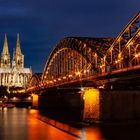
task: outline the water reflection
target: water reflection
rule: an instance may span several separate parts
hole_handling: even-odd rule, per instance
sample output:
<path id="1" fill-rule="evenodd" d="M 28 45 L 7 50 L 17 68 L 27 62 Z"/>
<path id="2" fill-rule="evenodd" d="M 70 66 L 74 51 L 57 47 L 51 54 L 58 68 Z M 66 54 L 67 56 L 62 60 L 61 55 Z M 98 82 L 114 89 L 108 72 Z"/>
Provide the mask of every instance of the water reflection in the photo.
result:
<path id="1" fill-rule="evenodd" d="M 81 139 L 79 140 L 103 140 L 102 135 L 99 128 L 93 127 L 89 127 L 87 128 L 83 128 L 81 131 Z"/>
<path id="2" fill-rule="evenodd" d="M 139 133 L 140 131 L 140 123 L 135 122 L 137 123 L 115 124 L 104 124 L 98 125 L 91 127 L 87 126 L 87 127 L 74 128 L 62 123 L 54 121 L 55 120 L 50 120 L 50 123 L 52 123 L 52 125 L 45 123 L 45 118 L 44 117 L 39 115 L 38 111 L 30 109 L 26 109 L 22 108 L 21 109 L 15 108 L 10 109 L 6 108 L 0 108 L 0 140 L 58 140 L 56 139 L 65 140 L 135 140 L 140 139 Z M 67 130 L 70 134 L 66 133 Z M 40 119 L 38 119 L 38 116 L 40 116 Z"/>
<path id="3" fill-rule="evenodd" d="M 26 123 L 25 123 L 27 118 L 26 117 L 26 109 L 17 110 L 16 108 L 11 109 L 5 108 L 3 108 L 0 113 L 1 118 L 0 121 L 1 126 L 0 129 L 0 138 L 1 140 L 5 139 L 3 140 L 8 140 L 12 139 L 15 140 L 19 140 L 20 136 L 22 136 L 24 140 L 25 138 L 26 140 L 26 134 L 25 136 L 26 130 Z"/>

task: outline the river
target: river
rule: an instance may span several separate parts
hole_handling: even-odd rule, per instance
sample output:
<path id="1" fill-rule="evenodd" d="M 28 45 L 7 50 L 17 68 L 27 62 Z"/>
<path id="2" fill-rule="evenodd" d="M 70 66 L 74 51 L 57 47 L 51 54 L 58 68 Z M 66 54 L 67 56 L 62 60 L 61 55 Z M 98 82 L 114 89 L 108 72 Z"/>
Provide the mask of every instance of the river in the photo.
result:
<path id="1" fill-rule="evenodd" d="M 23 108 L 19 108 L 13 107 L 15 108 L 1 108 L 0 111 L 0 140 L 136 140 L 140 139 L 140 123 L 135 121 L 132 123 L 133 122 L 121 123 L 113 123 L 115 124 L 109 123 L 97 125 L 85 125 L 84 123 L 84 127 L 81 127 L 75 128 L 65 124 L 52 120 L 40 115 L 37 110 Z"/>

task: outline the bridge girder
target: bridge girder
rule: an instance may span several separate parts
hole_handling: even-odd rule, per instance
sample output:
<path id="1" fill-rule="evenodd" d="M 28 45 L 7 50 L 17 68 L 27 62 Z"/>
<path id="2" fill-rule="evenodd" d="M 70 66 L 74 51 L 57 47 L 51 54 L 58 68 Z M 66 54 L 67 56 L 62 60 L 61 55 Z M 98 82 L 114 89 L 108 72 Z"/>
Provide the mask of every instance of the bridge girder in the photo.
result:
<path id="1" fill-rule="evenodd" d="M 112 70 L 115 70 L 124 68 L 132 66 L 137 64 L 138 63 L 140 64 L 136 59 L 137 59 L 140 54 L 139 55 L 140 49 L 140 11 L 125 27 L 122 31 L 114 41 L 113 43 L 104 56 L 105 66 L 110 66 Z M 133 61 L 135 60 L 136 62 Z"/>
<path id="2" fill-rule="evenodd" d="M 41 82 L 41 75 L 43 74 L 33 74 L 31 78 L 30 77 L 27 89 L 28 92 L 33 91 L 31 92 L 38 90 Z"/>
<path id="3" fill-rule="evenodd" d="M 100 65 L 102 62 L 102 58 L 105 52 L 105 48 L 107 50 L 112 42 L 113 42 L 113 39 L 109 38 L 79 38 L 70 37 L 62 40 L 57 44 L 51 53 L 47 61 L 42 77 L 43 84 L 49 85 L 56 83 L 56 84 L 64 82 L 68 82 L 70 80 L 74 80 L 80 77 L 85 77 L 88 75 L 92 75 L 97 73 L 101 70 Z"/>
<path id="4" fill-rule="evenodd" d="M 41 78 L 41 82 L 39 84 L 40 87 L 50 87 L 62 85 L 70 83 L 77 80 L 84 79 L 90 77 L 94 77 L 105 75 L 112 72 L 116 73 L 117 70 L 121 71 L 123 69 L 130 69 L 134 67 L 132 66 L 140 66 L 140 11 L 125 27 L 116 39 L 110 38 L 101 38 L 69 37 L 65 38 L 60 41 L 53 49 L 48 58 Z"/>

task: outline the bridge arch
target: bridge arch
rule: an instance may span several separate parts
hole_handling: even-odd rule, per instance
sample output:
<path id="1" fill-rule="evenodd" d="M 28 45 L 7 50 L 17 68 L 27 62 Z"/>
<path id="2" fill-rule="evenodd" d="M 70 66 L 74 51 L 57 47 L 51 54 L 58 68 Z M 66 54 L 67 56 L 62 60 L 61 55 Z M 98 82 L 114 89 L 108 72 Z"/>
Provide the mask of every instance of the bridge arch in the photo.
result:
<path id="1" fill-rule="evenodd" d="M 33 74 L 31 78 L 29 79 L 29 83 L 27 88 L 29 93 L 31 90 L 32 92 L 37 90 L 39 88 L 41 80 L 41 75 L 43 74 L 40 73 L 36 73 L 38 74 Z"/>
<path id="2" fill-rule="evenodd" d="M 106 51 L 109 47 L 112 44 L 113 40 L 112 38 L 94 38 L 74 37 L 67 37 L 69 38 L 65 38 L 58 43 L 54 48 L 51 53 L 47 61 L 43 72 L 42 79 L 44 85 L 53 85 L 55 84 L 68 82 L 68 80 L 73 80 L 79 78 L 85 77 L 88 75 L 92 75 L 97 73 L 100 72 L 100 65 L 103 57 Z"/>
<path id="3" fill-rule="evenodd" d="M 134 16 L 130 22 L 129 22 L 118 36 L 114 41 L 113 43 L 104 56 L 104 63 L 106 66 L 108 65 L 112 67 L 112 70 L 116 70 L 124 68 L 127 68 L 136 65 L 140 64 L 140 58 L 138 61 L 138 59 L 140 55 L 140 11 L 138 14 Z"/>

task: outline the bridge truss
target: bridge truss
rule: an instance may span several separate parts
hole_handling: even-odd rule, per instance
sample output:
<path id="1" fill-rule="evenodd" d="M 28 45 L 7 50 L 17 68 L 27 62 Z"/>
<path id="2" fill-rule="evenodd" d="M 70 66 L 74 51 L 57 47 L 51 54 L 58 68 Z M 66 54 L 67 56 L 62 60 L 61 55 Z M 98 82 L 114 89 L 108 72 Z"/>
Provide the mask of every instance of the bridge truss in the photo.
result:
<path id="1" fill-rule="evenodd" d="M 126 26 L 118 36 L 117 38 L 95 38 L 73 37 L 69 37 L 65 38 L 58 43 L 53 49 L 47 61 L 43 72 L 42 77 L 40 84 L 40 86 L 49 87 L 58 86 L 62 84 L 70 83 L 70 82 L 96 75 L 96 76 L 105 73 L 110 73 L 116 71 L 120 71 L 126 69 L 132 69 L 138 67 L 140 67 L 140 11 Z"/>

